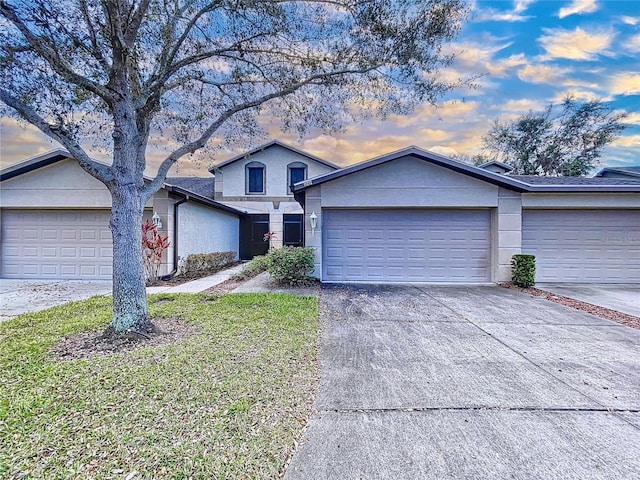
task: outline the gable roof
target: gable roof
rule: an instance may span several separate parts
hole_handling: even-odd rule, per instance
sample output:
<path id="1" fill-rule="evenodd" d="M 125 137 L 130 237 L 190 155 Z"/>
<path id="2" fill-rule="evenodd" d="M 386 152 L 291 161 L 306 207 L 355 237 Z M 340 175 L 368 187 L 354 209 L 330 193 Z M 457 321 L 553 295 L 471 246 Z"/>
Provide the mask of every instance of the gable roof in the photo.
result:
<path id="1" fill-rule="evenodd" d="M 37 155 L 28 159 L 0 170 L 0 181 L 4 181 L 29 172 L 55 163 L 68 158 L 72 158 L 67 150 L 61 149 L 56 149 L 45 153 Z"/>
<path id="2" fill-rule="evenodd" d="M 607 167 L 600 170 L 594 177 L 604 177 L 608 173 L 615 173 L 631 177 L 636 177 L 640 178 L 640 166 L 632 166 L 628 167 Z"/>
<path id="3" fill-rule="evenodd" d="M 172 178 L 167 178 L 163 184 L 163 188 L 170 192 L 183 197 L 188 200 L 192 200 L 236 215 L 242 215 L 246 213 L 245 211 L 225 205 L 213 200 L 213 187 L 214 177 L 207 178 L 189 177 L 176 177 Z M 18 176 L 53 164 L 62 160 L 73 158 L 68 151 L 61 149 L 57 149 L 34 157 L 0 170 L 0 181 L 4 181 Z M 145 181 L 150 181 L 150 178 L 144 177 Z M 210 185 L 210 193 L 205 193 L 209 191 L 208 185 Z"/>
<path id="4" fill-rule="evenodd" d="M 492 166 L 496 166 L 497 167 L 505 173 L 510 172 L 514 170 L 514 168 L 502 162 L 501 162 L 494 160 L 493 161 L 489 161 L 482 164 L 478 165 L 478 167 L 483 169 L 487 169 Z"/>
<path id="5" fill-rule="evenodd" d="M 389 162 L 403 157 L 410 156 L 438 166 L 446 168 L 492 184 L 518 192 L 640 192 L 640 182 L 618 183 L 620 179 L 612 179 L 604 178 L 600 181 L 589 183 L 574 182 L 574 177 L 537 177 L 505 175 L 495 173 L 439 155 L 415 146 L 411 146 L 400 150 L 301 182 L 296 183 L 293 187 L 294 193 L 299 193 L 310 187 Z M 555 178 L 560 179 L 547 182 L 539 181 L 540 178 Z"/>
<path id="6" fill-rule="evenodd" d="M 262 151 L 275 146 L 278 146 L 305 157 L 322 164 L 333 169 L 338 169 L 339 167 L 325 160 L 308 153 L 304 151 L 291 146 L 277 140 L 273 140 L 249 151 L 235 156 L 212 167 L 208 170 L 212 173 L 216 170 L 240 160 L 246 159 L 251 156 Z"/>

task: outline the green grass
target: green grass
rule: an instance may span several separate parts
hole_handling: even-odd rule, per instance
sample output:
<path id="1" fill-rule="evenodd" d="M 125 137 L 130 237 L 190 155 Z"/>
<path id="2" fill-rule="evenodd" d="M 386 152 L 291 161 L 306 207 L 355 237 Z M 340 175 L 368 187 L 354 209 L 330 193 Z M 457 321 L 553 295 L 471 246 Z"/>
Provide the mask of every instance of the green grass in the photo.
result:
<path id="1" fill-rule="evenodd" d="M 135 470 L 138 478 L 274 478 L 285 461 L 311 410 L 310 400 L 316 380 L 317 299 L 289 295 L 251 294 L 218 296 L 184 295 L 150 296 L 150 310 L 153 317 L 176 317 L 199 328 L 200 333 L 182 342 L 85 360 L 57 361 L 50 359 L 49 348 L 63 338 L 81 331 L 105 328 L 110 321 L 110 298 L 98 297 L 19 317 L 0 324 L 0 478 L 122 478 Z"/>

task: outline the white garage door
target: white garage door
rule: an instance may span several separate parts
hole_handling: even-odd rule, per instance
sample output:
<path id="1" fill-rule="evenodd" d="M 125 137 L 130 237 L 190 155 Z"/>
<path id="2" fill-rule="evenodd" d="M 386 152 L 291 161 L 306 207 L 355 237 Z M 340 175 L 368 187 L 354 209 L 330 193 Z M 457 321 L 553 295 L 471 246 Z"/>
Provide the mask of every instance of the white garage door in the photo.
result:
<path id="1" fill-rule="evenodd" d="M 109 226 L 110 210 L 2 210 L 1 240 L 2 244 L 1 276 L 5 278 L 62 279 L 112 279 L 112 238 Z"/>
<path id="2" fill-rule="evenodd" d="M 323 281 L 423 282 L 486 282 L 490 280 L 490 210 L 323 210 Z"/>
<path id="3" fill-rule="evenodd" d="M 640 210 L 525 210 L 523 213 L 522 252 L 536 255 L 536 281 L 545 282 L 614 283 L 640 283 Z"/>

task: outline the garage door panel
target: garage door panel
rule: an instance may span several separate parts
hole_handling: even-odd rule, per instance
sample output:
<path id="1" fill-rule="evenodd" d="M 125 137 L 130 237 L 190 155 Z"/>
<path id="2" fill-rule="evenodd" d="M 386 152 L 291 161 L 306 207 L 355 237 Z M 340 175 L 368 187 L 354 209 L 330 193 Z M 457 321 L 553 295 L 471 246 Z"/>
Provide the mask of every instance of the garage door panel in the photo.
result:
<path id="1" fill-rule="evenodd" d="M 618 283 L 640 283 L 640 210 L 524 210 L 523 215 L 523 253 L 531 253 L 536 255 L 536 280 L 540 282 Z"/>
<path id="2" fill-rule="evenodd" d="M 2 210 L 2 243 L 1 276 L 10 278 L 110 279 L 112 270 L 112 242 L 109 227 L 110 210 L 84 211 L 68 211 L 46 210 L 39 211 L 21 210 Z"/>
<path id="3" fill-rule="evenodd" d="M 490 218 L 488 210 L 363 210 L 356 211 L 342 210 L 324 210 L 323 215 L 324 230 L 323 247 L 323 277 L 324 281 L 439 282 L 487 282 L 490 277 L 489 261 L 490 231 Z M 364 247 L 362 238 L 366 238 Z"/>

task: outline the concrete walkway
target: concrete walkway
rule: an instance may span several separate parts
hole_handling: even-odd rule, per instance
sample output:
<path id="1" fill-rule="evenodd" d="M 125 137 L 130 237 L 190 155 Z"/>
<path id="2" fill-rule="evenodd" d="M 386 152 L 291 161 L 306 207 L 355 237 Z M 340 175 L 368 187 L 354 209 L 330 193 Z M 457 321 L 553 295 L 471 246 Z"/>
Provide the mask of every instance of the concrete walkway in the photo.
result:
<path id="1" fill-rule="evenodd" d="M 640 285 L 610 284 L 565 284 L 542 283 L 534 285 L 536 288 L 567 297 L 632 315 L 640 317 Z"/>
<path id="2" fill-rule="evenodd" d="M 112 281 L 79 281 L 69 280 L 65 281 L 29 280 L 18 280 L 0 279 L 0 321 L 6 320 L 25 313 L 33 312 L 74 301 L 84 300 L 96 295 L 107 295 L 112 293 Z M 238 265 L 207 277 L 174 286 L 148 287 L 146 293 L 197 293 L 206 290 L 227 280 L 234 274 L 241 269 L 243 265 Z"/>
<path id="3" fill-rule="evenodd" d="M 197 293 L 202 292 L 219 284 L 229 279 L 243 268 L 245 264 L 240 264 L 228 269 L 220 271 L 213 275 L 205 277 L 174 286 L 169 286 L 147 287 L 147 294 L 166 293 Z"/>
<path id="4" fill-rule="evenodd" d="M 311 419 L 304 437 L 287 470 L 285 480 L 332 479 L 547 479 L 637 479 L 640 467 L 640 331 L 535 297 L 499 287 L 459 286 L 340 286 L 322 288 L 321 299 L 320 388 L 315 400 L 316 413 Z"/>

